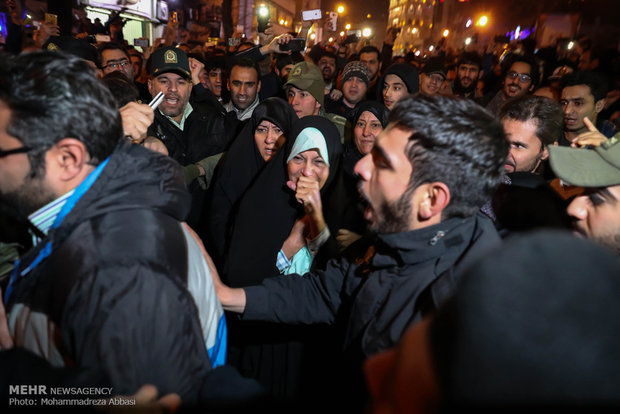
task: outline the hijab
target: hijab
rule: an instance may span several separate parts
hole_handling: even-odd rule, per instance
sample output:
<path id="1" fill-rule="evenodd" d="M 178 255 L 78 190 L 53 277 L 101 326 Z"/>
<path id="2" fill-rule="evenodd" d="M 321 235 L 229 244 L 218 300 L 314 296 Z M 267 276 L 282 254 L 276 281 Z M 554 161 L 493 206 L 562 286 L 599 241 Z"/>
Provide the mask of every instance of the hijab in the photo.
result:
<path id="1" fill-rule="evenodd" d="M 226 247 L 227 233 L 230 217 L 235 206 L 243 194 L 266 164 L 257 147 L 254 138 L 255 130 L 263 120 L 267 120 L 280 128 L 288 141 L 293 123 L 298 119 L 296 114 L 288 102 L 280 98 L 274 97 L 265 100 L 256 107 L 251 117 L 231 144 L 229 149 L 224 155 L 215 173 L 213 182 L 210 187 L 207 213 L 203 218 L 203 237 L 206 241 L 215 261 L 218 265 Z M 285 148 L 280 148 L 279 153 Z"/>
<path id="2" fill-rule="evenodd" d="M 313 139 L 320 139 L 316 132 L 322 137 L 329 162 L 329 175 L 321 191 L 322 200 L 328 196 L 338 171 L 342 152 L 339 132 L 335 125 L 327 119 L 319 116 L 308 116 L 298 120 L 293 126 L 290 137 L 285 143 L 284 150 L 279 151 L 257 177 L 240 201 L 239 208 L 234 217 L 231 237 L 222 277 L 232 287 L 243 287 L 258 284 L 266 277 L 277 275 L 276 260 L 278 253 L 296 221 L 305 214 L 303 206 L 295 199 L 295 193 L 285 185 L 288 180 L 287 161 L 296 148 L 302 148 L 308 144 L 308 131 L 312 130 Z M 307 143 L 303 146 L 297 143 L 298 139 Z"/>

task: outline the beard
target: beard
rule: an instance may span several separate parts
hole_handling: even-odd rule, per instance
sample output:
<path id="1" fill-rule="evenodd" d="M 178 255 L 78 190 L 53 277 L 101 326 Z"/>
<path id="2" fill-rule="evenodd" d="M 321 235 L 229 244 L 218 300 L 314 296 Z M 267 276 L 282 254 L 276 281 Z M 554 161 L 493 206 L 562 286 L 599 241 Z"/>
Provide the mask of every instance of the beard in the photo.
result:
<path id="1" fill-rule="evenodd" d="M 411 203 L 411 194 L 414 189 L 407 189 L 396 201 L 392 202 L 383 201 L 378 209 L 375 222 L 370 225 L 370 230 L 380 233 L 396 233 L 408 231 L 412 208 Z"/>
<path id="2" fill-rule="evenodd" d="M 45 184 L 43 178 L 30 176 L 25 179 L 23 184 L 15 190 L 8 192 L 0 192 L 0 214 L 4 214 L 19 221 L 26 221 L 29 215 L 57 198 L 57 197 Z"/>
<path id="3" fill-rule="evenodd" d="M 454 92 L 457 93 L 464 94 L 468 94 L 474 92 L 475 92 L 477 85 L 477 80 L 472 80 L 472 81 L 469 87 L 466 87 L 461 84 L 460 79 L 461 78 L 456 77 L 454 81 Z"/>
<path id="4" fill-rule="evenodd" d="M 612 250 L 616 255 L 620 256 L 620 233 L 612 234 L 596 237 L 594 239 L 595 242 L 603 246 Z"/>

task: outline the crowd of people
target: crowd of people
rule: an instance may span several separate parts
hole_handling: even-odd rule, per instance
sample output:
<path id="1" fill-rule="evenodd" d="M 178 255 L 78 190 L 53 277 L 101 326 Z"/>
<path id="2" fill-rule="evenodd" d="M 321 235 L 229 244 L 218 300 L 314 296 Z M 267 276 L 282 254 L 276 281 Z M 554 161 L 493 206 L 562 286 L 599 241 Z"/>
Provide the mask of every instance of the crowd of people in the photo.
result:
<path id="1" fill-rule="evenodd" d="M 168 34 L 153 46 L 140 51 L 117 36 L 95 45 L 82 36 L 59 36 L 56 27 L 46 27 L 33 47 L 2 52 L 0 63 L 0 206 L 1 218 L 0 394 L 9 401 L 9 385 L 24 384 L 76 387 L 111 387 L 117 396 L 142 396 L 146 386 L 156 386 L 146 402 L 163 408 L 223 412 L 255 410 L 365 412 L 435 412 L 455 409 L 607 408 L 620 405 L 620 336 L 613 328 L 620 264 L 620 59 L 593 51 L 585 38 L 581 57 L 531 50 L 527 41 L 500 55 L 436 50 L 432 57 L 393 56 L 389 37 L 384 45 L 318 43 L 295 53 L 285 47 L 297 34 L 271 35 L 233 47 L 196 45 Z M 161 92 L 164 97 L 156 108 L 148 103 Z"/>

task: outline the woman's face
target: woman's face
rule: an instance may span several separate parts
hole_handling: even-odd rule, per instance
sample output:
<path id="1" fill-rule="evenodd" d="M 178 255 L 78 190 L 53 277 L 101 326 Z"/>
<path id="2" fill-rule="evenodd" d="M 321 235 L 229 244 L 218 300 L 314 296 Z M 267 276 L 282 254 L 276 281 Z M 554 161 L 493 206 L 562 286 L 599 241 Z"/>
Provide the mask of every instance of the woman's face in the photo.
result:
<path id="1" fill-rule="evenodd" d="M 364 111 L 358 119 L 354 127 L 354 142 L 359 152 L 363 155 L 370 153 L 379 134 L 383 129 L 382 125 L 378 118 L 370 111 Z"/>
<path id="2" fill-rule="evenodd" d="M 288 178 L 296 184 L 300 176 L 313 177 L 319 182 L 319 188 L 323 187 L 329 175 L 329 167 L 316 149 L 311 149 L 302 152 L 293 157 L 287 165 Z"/>
<path id="3" fill-rule="evenodd" d="M 279 127 L 267 120 L 262 120 L 255 130 L 254 137 L 256 145 L 261 155 L 265 162 L 270 161 L 284 143 L 286 139 L 282 131 Z"/>

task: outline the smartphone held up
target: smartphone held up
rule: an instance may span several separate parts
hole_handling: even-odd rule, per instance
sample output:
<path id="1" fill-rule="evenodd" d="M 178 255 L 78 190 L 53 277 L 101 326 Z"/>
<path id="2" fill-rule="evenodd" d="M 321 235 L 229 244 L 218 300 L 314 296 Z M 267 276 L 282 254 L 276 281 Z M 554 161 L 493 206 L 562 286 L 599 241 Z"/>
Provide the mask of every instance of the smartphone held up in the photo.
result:
<path id="1" fill-rule="evenodd" d="M 260 33 L 264 33 L 269 28 L 270 12 L 269 7 L 262 3 L 257 9 L 257 20 L 258 24 L 257 31 Z"/>

